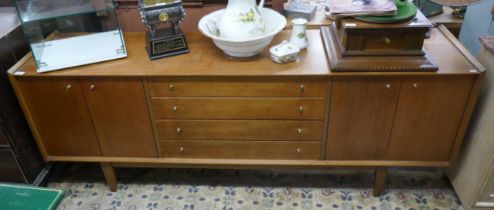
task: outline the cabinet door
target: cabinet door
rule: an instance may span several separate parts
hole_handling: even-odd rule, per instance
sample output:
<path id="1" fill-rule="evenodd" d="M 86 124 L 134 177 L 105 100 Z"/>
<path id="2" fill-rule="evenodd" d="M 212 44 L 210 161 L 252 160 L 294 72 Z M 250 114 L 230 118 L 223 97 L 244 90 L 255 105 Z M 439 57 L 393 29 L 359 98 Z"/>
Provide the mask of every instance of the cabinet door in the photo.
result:
<path id="1" fill-rule="evenodd" d="M 465 109 L 473 83 L 473 78 L 469 77 L 464 78 L 456 78 L 407 79 L 403 81 L 396 113 L 388 151 L 389 159 L 394 160 L 431 161 L 449 161 L 451 150 L 456 138 L 459 126 L 462 120 Z"/>
<path id="2" fill-rule="evenodd" d="M 120 78 L 116 79 L 112 78 L 96 78 L 81 81 L 82 86 L 95 127 L 103 155 L 108 156 L 141 157 L 157 157 L 156 144 L 154 140 L 149 113 L 147 107 L 142 80 L 134 78 Z"/>
<path id="3" fill-rule="evenodd" d="M 69 156 L 97 156 L 101 155 L 100 151 L 89 113 L 81 91 L 80 85 L 77 79 L 23 79 L 18 81 L 21 90 L 33 119 L 35 125 L 35 129 L 48 155 Z"/>
<path id="4" fill-rule="evenodd" d="M 327 149 L 327 159 L 336 160 L 376 160 L 385 158 L 390 132 L 401 83 L 401 79 L 374 79 L 370 80 L 362 79 L 349 79 L 347 80 L 334 80 L 333 84 L 330 109 Z"/>

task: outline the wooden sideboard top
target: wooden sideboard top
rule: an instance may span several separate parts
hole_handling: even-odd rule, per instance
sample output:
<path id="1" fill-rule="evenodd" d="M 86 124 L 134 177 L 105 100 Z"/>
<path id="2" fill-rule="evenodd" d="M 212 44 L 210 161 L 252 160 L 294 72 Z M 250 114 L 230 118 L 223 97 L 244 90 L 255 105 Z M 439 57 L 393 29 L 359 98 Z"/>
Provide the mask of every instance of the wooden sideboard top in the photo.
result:
<path id="1" fill-rule="evenodd" d="M 252 59 L 246 60 L 236 60 L 228 58 L 224 53 L 213 44 L 212 40 L 198 33 L 185 34 L 191 51 L 187 54 L 150 61 L 145 50 L 145 40 L 144 33 L 134 32 L 124 33 L 128 54 L 127 58 L 44 73 L 36 73 L 34 62 L 29 54 L 8 72 L 17 76 L 281 76 L 338 76 L 367 75 L 371 76 L 422 75 L 477 74 L 485 70 L 478 62 L 442 25 L 437 29 L 433 29 L 431 38 L 425 41 L 424 47 L 430 54 L 433 60 L 439 67 L 439 71 L 434 73 L 418 72 L 363 73 L 335 73 L 330 71 L 328 65 L 319 30 L 308 30 L 307 34 L 309 41 L 308 49 L 301 52 L 299 61 L 287 64 L 277 64 L 270 60 L 268 51 L 269 47 L 260 55 Z M 271 45 L 279 43 L 283 40 L 289 38 L 291 31 L 286 30 L 276 36 Z"/>

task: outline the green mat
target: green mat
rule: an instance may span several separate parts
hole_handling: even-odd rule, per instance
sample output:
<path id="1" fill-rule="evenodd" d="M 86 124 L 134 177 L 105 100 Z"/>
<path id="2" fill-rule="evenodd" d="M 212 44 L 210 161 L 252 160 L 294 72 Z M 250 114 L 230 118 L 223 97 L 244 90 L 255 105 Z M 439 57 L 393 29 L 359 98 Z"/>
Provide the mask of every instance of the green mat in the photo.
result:
<path id="1" fill-rule="evenodd" d="M 58 190 L 42 188 L 28 186 L 0 184 L 0 209 L 3 210 L 54 210 L 57 206 L 62 197 L 63 192 L 62 190 Z"/>
<path id="2" fill-rule="evenodd" d="M 417 12 L 417 7 L 412 3 L 407 1 L 395 0 L 395 1 L 397 8 L 397 12 L 395 15 L 391 16 L 361 16 L 355 17 L 356 19 L 367 22 L 376 23 L 397 23 L 406 22 L 414 18 Z"/>

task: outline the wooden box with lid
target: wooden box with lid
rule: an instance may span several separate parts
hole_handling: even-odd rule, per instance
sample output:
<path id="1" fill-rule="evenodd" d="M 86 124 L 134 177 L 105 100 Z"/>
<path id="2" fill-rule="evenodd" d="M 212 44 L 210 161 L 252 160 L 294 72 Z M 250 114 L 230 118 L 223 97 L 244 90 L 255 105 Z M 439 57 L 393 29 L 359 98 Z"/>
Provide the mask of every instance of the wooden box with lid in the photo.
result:
<path id="1" fill-rule="evenodd" d="M 418 12 L 415 18 L 409 21 L 402 23 L 388 23 L 382 24 L 370 23 L 351 18 L 342 18 L 335 22 L 333 26 L 337 36 L 337 42 L 343 56 L 354 55 L 424 55 L 422 50 L 423 44 L 426 34 L 433 26 L 431 23 L 422 13 Z"/>

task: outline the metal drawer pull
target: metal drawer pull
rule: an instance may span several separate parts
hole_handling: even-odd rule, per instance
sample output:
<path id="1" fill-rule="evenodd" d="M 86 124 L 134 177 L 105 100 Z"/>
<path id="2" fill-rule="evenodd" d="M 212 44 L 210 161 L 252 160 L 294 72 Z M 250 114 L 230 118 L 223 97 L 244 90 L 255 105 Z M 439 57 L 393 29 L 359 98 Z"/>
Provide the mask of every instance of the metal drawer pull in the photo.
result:
<path id="1" fill-rule="evenodd" d="M 300 155 L 301 153 L 301 149 L 299 148 L 298 147 L 296 151 L 298 152 L 296 153 Z"/>
<path id="2" fill-rule="evenodd" d="M 181 128 L 177 128 L 176 130 L 177 134 L 181 134 L 182 131 Z"/>
<path id="3" fill-rule="evenodd" d="M 303 92 L 305 91 L 305 87 L 302 83 L 300 86 L 300 91 Z"/>
<path id="4" fill-rule="evenodd" d="M 69 84 L 66 86 L 66 89 L 67 91 L 71 89 L 72 86 Z"/>
<path id="5" fill-rule="evenodd" d="M 304 109 L 301 105 L 298 109 L 299 113 L 303 113 L 304 111 Z"/>
<path id="6" fill-rule="evenodd" d="M 178 110 L 177 106 L 173 106 L 172 108 L 172 112 L 177 112 L 177 108 Z"/>
<path id="7" fill-rule="evenodd" d="M 301 135 L 302 133 L 302 129 L 300 128 L 298 128 L 298 134 Z"/>
<path id="8" fill-rule="evenodd" d="M 183 153 L 184 151 L 184 147 L 180 147 L 180 152 Z"/>
<path id="9" fill-rule="evenodd" d="M 170 84 L 168 88 L 169 91 L 173 91 L 174 89 L 174 85 L 172 84 Z"/>
<path id="10" fill-rule="evenodd" d="M 390 38 L 386 37 L 382 38 L 384 39 L 381 39 L 382 42 L 386 44 L 389 44 L 391 42 Z"/>
<path id="11" fill-rule="evenodd" d="M 489 197 L 494 198 L 494 194 L 489 194 Z"/>
<path id="12" fill-rule="evenodd" d="M 416 89 L 418 88 L 418 84 L 417 83 L 413 83 L 412 86 L 415 90 Z"/>
<path id="13" fill-rule="evenodd" d="M 93 84 L 91 84 L 89 88 L 91 91 L 95 89 L 95 85 Z"/>
<path id="14" fill-rule="evenodd" d="M 385 87 L 387 89 L 391 89 L 391 85 L 390 84 L 386 84 Z"/>

